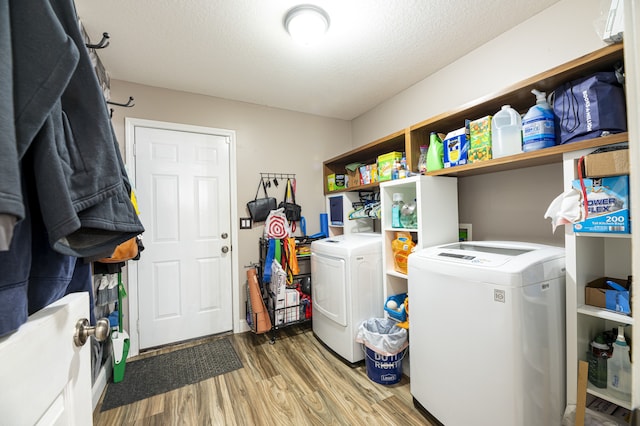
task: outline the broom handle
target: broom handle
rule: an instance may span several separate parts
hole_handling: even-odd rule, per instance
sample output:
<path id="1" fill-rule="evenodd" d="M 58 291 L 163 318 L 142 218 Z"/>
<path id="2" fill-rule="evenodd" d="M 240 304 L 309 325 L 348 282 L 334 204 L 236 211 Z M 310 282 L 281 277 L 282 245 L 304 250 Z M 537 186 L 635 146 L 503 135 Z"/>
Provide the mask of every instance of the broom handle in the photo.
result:
<path id="1" fill-rule="evenodd" d="M 122 286 L 121 275 L 121 271 L 119 271 L 118 274 L 118 322 L 119 332 L 122 333 L 123 331 L 123 327 L 122 323 L 123 319 L 122 306 L 122 298 L 120 288 L 121 284 Z"/>

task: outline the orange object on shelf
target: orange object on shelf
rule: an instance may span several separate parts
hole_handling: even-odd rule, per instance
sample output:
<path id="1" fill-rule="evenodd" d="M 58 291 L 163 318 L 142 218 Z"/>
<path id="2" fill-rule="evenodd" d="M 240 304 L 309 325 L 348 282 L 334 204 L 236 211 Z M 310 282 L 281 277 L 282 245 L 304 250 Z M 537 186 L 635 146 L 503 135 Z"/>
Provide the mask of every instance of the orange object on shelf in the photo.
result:
<path id="1" fill-rule="evenodd" d="M 412 240 L 411 233 L 400 231 L 396 233 L 396 239 L 393 240 L 391 246 L 393 254 L 394 264 L 394 269 L 398 272 L 405 274 L 407 274 L 408 255 L 413 251 L 415 244 Z"/>

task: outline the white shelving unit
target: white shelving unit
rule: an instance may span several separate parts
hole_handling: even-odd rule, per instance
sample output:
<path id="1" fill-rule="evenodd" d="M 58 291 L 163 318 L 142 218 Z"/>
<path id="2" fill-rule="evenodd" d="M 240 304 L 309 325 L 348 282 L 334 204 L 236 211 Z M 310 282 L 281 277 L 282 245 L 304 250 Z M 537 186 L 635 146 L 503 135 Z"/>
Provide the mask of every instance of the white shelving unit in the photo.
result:
<path id="1" fill-rule="evenodd" d="M 632 273 L 631 246 L 631 235 L 607 234 L 574 233 L 571 225 L 565 225 L 566 272 L 567 346 L 567 399 L 569 404 L 575 404 L 577 396 L 577 373 L 579 360 L 586 361 L 590 343 L 601 331 L 615 329 L 619 324 L 626 325 L 625 335 L 634 350 L 633 334 L 634 318 L 629 316 L 585 304 L 585 288 L 587 283 L 601 277 L 612 277 L 624 279 Z M 588 154 L 593 150 L 582 150 L 563 154 L 563 164 L 564 186 L 566 191 L 570 188 L 572 180 L 577 179 L 577 161 L 579 157 Z M 632 409 L 632 400 L 622 400 L 605 389 L 595 387 L 589 382 L 587 392 L 628 409 Z M 635 362 L 632 366 L 633 384 L 637 383 L 640 372 Z M 632 386 L 632 393 L 639 390 L 638 386 Z"/>
<path id="2" fill-rule="evenodd" d="M 359 201 L 359 192 L 343 192 L 326 196 L 326 211 L 329 216 L 328 222 L 329 237 L 334 237 L 339 235 L 363 232 L 375 232 L 375 222 L 377 219 L 368 218 L 349 220 L 349 214 L 352 210 L 352 204 Z M 334 219 L 340 219 L 341 224 L 332 223 L 331 212 L 331 205 L 333 199 L 342 203 L 342 217 Z"/>
<path id="3" fill-rule="evenodd" d="M 407 275 L 395 270 L 391 245 L 396 236 L 396 231 L 407 231 L 411 233 L 413 241 L 416 242 L 416 249 L 458 241 L 458 210 L 457 177 L 414 176 L 409 178 L 384 182 L 380 184 L 381 213 L 381 222 L 383 237 L 383 284 L 385 300 L 388 296 L 407 292 Z M 401 193 L 405 202 L 416 200 L 418 221 L 416 229 L 392 228 L 391 210 L 394 193 Z"/>

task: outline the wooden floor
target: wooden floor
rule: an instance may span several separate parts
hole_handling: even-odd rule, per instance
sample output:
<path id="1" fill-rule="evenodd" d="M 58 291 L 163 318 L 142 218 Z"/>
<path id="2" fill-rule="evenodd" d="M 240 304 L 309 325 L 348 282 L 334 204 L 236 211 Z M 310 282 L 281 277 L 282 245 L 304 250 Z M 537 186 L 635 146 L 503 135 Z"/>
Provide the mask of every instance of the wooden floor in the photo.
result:
<path id="1" fill-rule="evenodd" d="M 368 378 L 364 364 L 353 369 L 339 360 L 318 341 L 308 327 L 289 327 L 278 331 L 275 344 L 269 344 L 268 336 L 249 333 L 228 335 L 243 364 L 244 368 L 132 404 L 100 413 L 101 400 L 94 413 L 94 425 L 349 425 L 427 425 L 431 424 L 413 407 L 408 378 L 403 377 L 400 383 L 389 386 L 379 385 Z M 149 356 L 185 347 L 181 346 L 140 356 Z"/>

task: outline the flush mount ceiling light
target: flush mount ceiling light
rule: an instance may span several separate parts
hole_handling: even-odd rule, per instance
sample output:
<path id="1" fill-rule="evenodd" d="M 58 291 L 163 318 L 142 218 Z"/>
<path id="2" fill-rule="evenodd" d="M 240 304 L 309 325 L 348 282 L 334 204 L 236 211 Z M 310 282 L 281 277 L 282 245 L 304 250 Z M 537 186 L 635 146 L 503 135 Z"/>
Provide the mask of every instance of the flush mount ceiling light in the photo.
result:
<path id="1" fill-rule="evenodd" d="M 317 6 L 305 4 L 294 7 L 287 12 L 284 19 L 284 26 L 293 39 L 300 44 L 307 45 L 315 43 L 325 34 L 329 27 L 330 22 L 329 15 L 321 8 Z"/>

